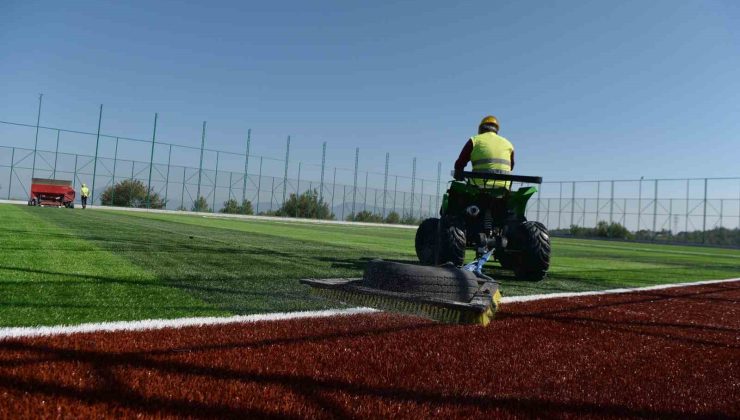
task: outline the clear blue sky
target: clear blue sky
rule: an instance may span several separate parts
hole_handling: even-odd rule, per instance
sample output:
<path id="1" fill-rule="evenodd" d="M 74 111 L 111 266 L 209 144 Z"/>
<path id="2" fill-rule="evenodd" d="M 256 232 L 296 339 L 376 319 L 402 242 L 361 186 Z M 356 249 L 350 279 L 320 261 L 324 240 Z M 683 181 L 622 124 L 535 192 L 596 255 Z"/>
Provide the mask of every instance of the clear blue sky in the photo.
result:
<path id="1" fill-rule="evenodd" d="M 319 163 L 321 141 L 328 141 L 328 164 L 351 167 L 355 147 L 361 147 L 361 168 L 382 171 L 385 152 L 392 152 L 392 172 L 409 174 L 412 156 L 419 157 L 419 175 L 434 178 L 439 160 L 447 174 L 462 146 L 485 113 L 499 116 L 502 133 L 517 147 L 517 172 L 553 180 L 740 175 L 740 1 L 413 1 L 379 2 L 328 1 L 208 2 L 136 1 L 64 1 L 2 0 L 0 8 L 0 119 L 34 124 L 38 92 L 45 93 L 41 124 L 94 132 L 99 103 L 105 104 L 103 132 L 142 138 L 150 137 L 154 111 L 160 113 L 159 140 L 199 145 L 201 121 L 208 120 L 208 147 L 242 152 L 247 127 L 254 129 L 253 154 L 283 157 L 285 136 L 293 135 L 293 158 Z M 33 139 L 2 136 L 0 145 L 28 145 Z"/>

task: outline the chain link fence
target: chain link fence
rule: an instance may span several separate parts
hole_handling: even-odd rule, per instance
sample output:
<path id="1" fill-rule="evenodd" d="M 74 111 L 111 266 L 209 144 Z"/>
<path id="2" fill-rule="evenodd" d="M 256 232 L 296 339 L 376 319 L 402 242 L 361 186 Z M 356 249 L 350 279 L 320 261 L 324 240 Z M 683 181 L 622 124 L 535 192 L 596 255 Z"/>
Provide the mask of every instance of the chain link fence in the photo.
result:
<path id="1" fill-rule="evenodd" d="M 290 195 L 313 191 L 328 205 L 335 218 L 343 220 L 362 211 L 385 217 L 391 212 L 416 220 L 437 214 L 448 178 L 443 179 L 441 162 L 436 165 L 437 179 L 425 179 L 416 176 L 416 158 L 412 162 L 410 175 L 393 174 L 388 171 L 389 153 L 383 171 L 361 170 L 360 150 L 356 150 L 353 168 L 326 165 L 326 142 L 314 160 L 296 159 L 290 155 L 290 138 L 286 140 L 285 159 L 250 155 L 251 132 L 245 138 L 245 154 L 206 148 L 206 126 L 204 122 L 200 147 L 149 140 L 0 121 L 0 136 L 5 143 L 20 144 L 33 142 L 36 148 L 0 146 L 0 199 L 29 199 L 31 177 L 70 179 L 77 190 L 83 182 L 92 187 L 91 202 L 97 205 L 104 190 L 124 180 L 138 180 L 164 201 L 165 208 L 191 210 L 199 196 L 203 198 L 212 212 L 219 211 L 227 200 L 250 200 L 255 213 L 271 212 L 279 209 Z M 651 179 L 544 182 L 527 208 L 527 217 L 544 223 L 553 232 L 565 232 L 573 226 L 593 228 L 600 222 L 618 223 L 633 232 L 650 232 L 645 236 L 655 240 L 676 240 L 681 232 L 701 232 L 700 240 L 695 236 L 682 238 L 688 242 L 706 242 L 705 234 L 716 229 L 740 229 L 740 177 L 728 178 Z M 65 149 L 90 148 L 94 144 L 97 155 L 66 153 Z"/>

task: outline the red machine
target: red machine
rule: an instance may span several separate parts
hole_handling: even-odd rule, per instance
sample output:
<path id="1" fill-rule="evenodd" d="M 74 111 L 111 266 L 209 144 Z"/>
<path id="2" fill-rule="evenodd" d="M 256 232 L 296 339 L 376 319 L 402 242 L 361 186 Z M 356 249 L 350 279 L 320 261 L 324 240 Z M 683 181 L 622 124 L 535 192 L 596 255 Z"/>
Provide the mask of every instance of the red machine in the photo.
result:
<path id="1" fill-rule="evenodd" d="M 74 208 L 75 191 L 71 181 L 50 179 L 32 178 L 31 195 L 28 204 L 30 206 L 64 206 L 68 208 Z"/>

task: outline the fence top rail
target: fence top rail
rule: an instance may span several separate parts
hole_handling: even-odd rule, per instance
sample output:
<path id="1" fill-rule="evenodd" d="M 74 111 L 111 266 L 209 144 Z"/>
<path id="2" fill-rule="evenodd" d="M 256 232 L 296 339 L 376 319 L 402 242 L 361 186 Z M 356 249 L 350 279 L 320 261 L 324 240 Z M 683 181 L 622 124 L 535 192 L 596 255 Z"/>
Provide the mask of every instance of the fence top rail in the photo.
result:
<path id="1" fill-rule="evenodd" d="M 682 181 L 721 180 L 740 180 L 740 176 L 735 177 L 701 177 L 679 178 L 655 178 L 633 179 L 613 179 L 591 180 L 583 180 L 575 181 L 571 180 L 553 181 L 545 181 L 541 184 L 592 183 L 629 182 Z M 39 125 L 38 128 L 43 129 L 69 133 L 97 136 L 97 133 L 74 130 L 64 129 Z M 151 143 L 151 140 L 133 138 L 100 133 L 100 137 L 123 140 L 147 143 Z M 194 150 L 200 150 L 199 147 L 167 142 L 156 141 L 160 145 L 177 147 Z M 247 157 L 244 153 L 204 148 L 204 151 Z M 36 128 L 36 125 L 0 120 L 0 124 L 4 124 L 32 128 Z M 273 161 L 284 162 L 283 159 L 266 156 L 254 155 L 249 155 L 250 158 L 260 158 Z M 403 179 L 410 179 L 413 177 L 388 173 L 388 177 L 397 177 Z M 377 172 L 376 171 L 357 171 L 377 175 L 385 175 L 385 172 Z M 431 181 L 437 181 L 434 179 L 417 177 L 416 180 Z M 335 167 L 339 170 L 354 171 L 354 169 Z M 319 164 L 303 163 L 307 165 L 317 165 Z M 12 146 L 0 146 L 1 147 L 12 148 Z M 40 151 L 51 152 L 47 150 L 38 150 Z M 24 149 L 19 147 L 14 147 L 17 149 Z"/>
<path id="2" fill-rule="evenodd" d="M 39 129 L 51 130 L 61 132 L 97 136 L 97 133 L 51 127 L 39 125 Z M 100 137 L 111 139 L 126 140 L 151 144 L 152 140 L 141 139 L 100 133 Z M 203 151 L 243 157 L 248 157 L 245 153 L 213 149 L 209 148 L 203 148 Z M 193 150 L 201 150 L 200 147 L 160 141 L 154 142 L 159 145 L 177 147 Z M 248 158 L 259 158 L 270 161 L 284 162 L 284 159 L 267 156 L 249 154 Z M 0 124 L 4 124 L 32 128 L 36 128 L 36 125 L 0 120 Z M 403 179 L 410 179 L 413 177 L 389 173 L 388 177 L 397 177 Z M 386 175 L 382 172 L 366 171 L 358 171 L 358 173 L 363 172 L 379 175 Z M 417 176 L 416 180 L 432 181 L 436 181 L 435 179 L 421 178 Z M 335 167 L 339 170 L 354 171 L 354 169 Z M 0 145 L 0 147 L 24 149 L 20 147 L 4 146 Z M 38 151 L 51 152 L 47 150 L 40 150 Z M 318 164 L 310 164 L 312 165 L 321 166 Z M 310 163 L 302 163 L 307 165 Z"/>
<path id="3" fill-rule="evenodd" d="M 631 182 L 635 182 L 674 181 L 692 181 L 715 180 L 736 180 L 740 181 L 740 176 L 736 176 L 734 177 L 703 177 L 681 178 L 655 178 L 633 179 L 615 179 L 593 180 L 579 180 L 575 181 L 571 180 L 555 181 L 545 181 L 541 184 L 555 184 L 590 183 Z"/>

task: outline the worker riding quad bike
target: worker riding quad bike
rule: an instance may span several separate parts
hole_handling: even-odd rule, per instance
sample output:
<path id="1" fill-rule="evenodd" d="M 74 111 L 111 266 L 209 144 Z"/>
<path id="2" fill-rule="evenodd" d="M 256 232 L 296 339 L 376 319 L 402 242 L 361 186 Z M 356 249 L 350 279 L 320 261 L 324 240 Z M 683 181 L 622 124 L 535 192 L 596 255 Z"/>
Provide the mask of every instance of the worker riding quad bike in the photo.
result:
<path id="1" fill-rule="evenodd" d="M 542 223 L 526 220 L 525 213 L 527 202 L 538 189 L 533 186 L 525 186 L 513 191 L 505 187 L 507 183 L 518 182 L 529 184 L 541 184 L 543 178 L 483 172 L 460 172 L 456 178 L 463 181 L 452 181 L 443 201 L 440 211 L 440 218 L 428 218 L 421 223 L 417 230 L 415 243 L 417 256 L 422 264 L 429 265 L 453 264 L 458 267 L 463 265 L 466 248 L 474 248 L 480 269 L 491 254 L 504 269 L 512 269 L 518 280 L 537 281 L 544 279 L 549 267 L 551 246 L 547 229 Z"/>

